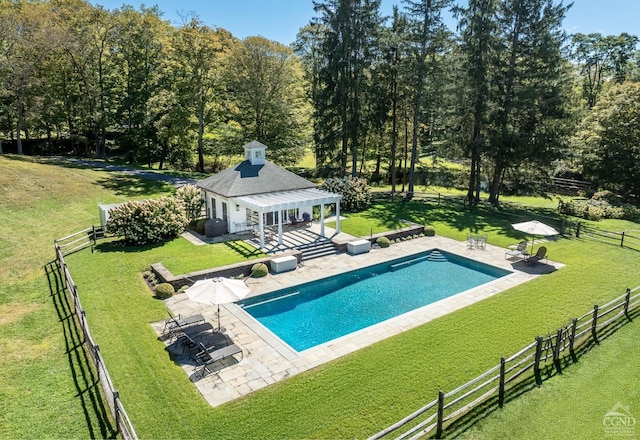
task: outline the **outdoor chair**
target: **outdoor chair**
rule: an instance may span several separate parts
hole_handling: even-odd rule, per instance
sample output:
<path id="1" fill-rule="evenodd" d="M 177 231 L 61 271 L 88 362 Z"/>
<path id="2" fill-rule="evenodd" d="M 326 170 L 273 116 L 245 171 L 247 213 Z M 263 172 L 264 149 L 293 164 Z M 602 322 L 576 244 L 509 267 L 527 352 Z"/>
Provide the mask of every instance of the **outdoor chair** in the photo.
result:
<path id="1" fill-rule="evenodd" d="M 306 212 L 305 211 L 302 215 L 302 220 L 303 224 L 307 224 L 311 223 L 313 219 L 312 218 L 310 214 Z"/>
<path id="2" fill-rule="evenodd" d="M 547 256 L 547 248 L 543 246 L 540 246 L 537 251 L 536 254 L 529 256 L 525 259 L 525 263 L 530 264 L 536 264 L 542 261 L 543 260 L 548 261 Z"/>
<path id="3" fill-rule="evenodd" d="M 194 369 L 194 373 L 198 373 L 199 369 L 200 376 L 204 377 L 205 373 L 211 373 L 209 366 L 224 359 L 240 354 L 242 361 L 243 357 L 243 352 L 241 348 L 234 344 L 232 344 L 227 346 L 210 352 L 205 350 L 197 353 L 196 358 L 196 366 Z"/>
<path id="4" fill-rule="evenodd" d="M 470 249 L 475 249 L 476 245 L 476 240 L 474 236 L 470 234 L 467 234 L 467 248 Z"/>
<path id="5" fill-rule="evenodd" d="M 227 337 L 221 333 L 209 333 L 199 338 L 195 339 L 188 336 L 184 338 L 182 354 L 188 354 L 189 357 L 195 360 L 197 358 L 197 354 L 204 350 L 208 352 L 228 345 L 229 343 Z"/>
<path id="6" fill-rule="evenodd" d="M 289 220 L 291 225 L 296 226 L 300 225 L 302 222 L 301 220 L 296 218 L 296 216 L 292 214 L 292 215 L 289 216 Z"/>
<path id="7" fill-rule="evenodd" d="M 205 320 L 203 314 L 198 314 L 182 318 L 179 314 L 176 318 L 169 310 L 169 319 L 164 321 L 164 326 L 163 333 L 172 332 L 180 328 L 185 328 L 196 324 L 203 323 Z"/>
<path id="8" fill-rule="evenodd" d="M 174 330 L 172 334 L 178 340 L 182 340 L 186 336 L 187 336 L 193 339 L 197 339 L 207 333 L 214 333 L 215 331 L 213 325 L 207 322 L 197 324 L 186 327 L 181 327 Z"/>
<path id="9" fill-rule="evenodd" d="M 505 259 L 510 260 L 522 259 L 526 259 L 528 255 L 526 251 L 527 245 L 527 241 L 521 241 L 514 250 L 507 251 L 505 254 Z"/>
<path id="10" fill-rule="evenodd" d="M 479 235 L 480 236 L 477 236 L 475 242 L 476 240 L 475 246 L 476 244 L 476 249 L 482 249 L 482 250 L 486 249 L 486 245 L 487 237 L 486 235 Z"/>

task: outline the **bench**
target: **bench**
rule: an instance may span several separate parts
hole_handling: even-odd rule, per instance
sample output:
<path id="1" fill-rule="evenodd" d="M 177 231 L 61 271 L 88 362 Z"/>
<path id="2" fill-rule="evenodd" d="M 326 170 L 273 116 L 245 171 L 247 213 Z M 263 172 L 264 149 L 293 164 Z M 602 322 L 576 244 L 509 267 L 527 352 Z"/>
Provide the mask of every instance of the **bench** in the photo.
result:
<path id="1" fill-rule="evenodd" d="M 371 248 L 371 242 L 366 239 L 361 239 L 347 243 L 347 252 L 352 255 L 355 255 L 369 252 Z"/>
<path id="2" fill-rule="evenodd" d="M 287 255 L 289 256 L 277 257 L 270 260 L 270 266 L 271 270 L 275 273 L 279 273 L 288 271 L 296 269 L 298 261 L 296 257 L 291 255 Z"/>

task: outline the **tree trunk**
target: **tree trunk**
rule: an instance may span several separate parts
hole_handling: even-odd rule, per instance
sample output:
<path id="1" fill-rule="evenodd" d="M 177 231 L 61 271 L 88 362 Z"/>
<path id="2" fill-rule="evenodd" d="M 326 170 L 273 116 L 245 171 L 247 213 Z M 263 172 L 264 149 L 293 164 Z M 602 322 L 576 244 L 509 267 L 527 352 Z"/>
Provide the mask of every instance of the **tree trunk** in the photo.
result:
<path id="1" fill-rule="evenodd" d="M 18 93 L 17 112 L 18 117 L 16 130 L 17 152 L 18 155 L 23 155 L 22 136 L 22 132 L 24 124 L 24 93 L 21 87 Z"/>
<path id="2" fill-rule="evenodd" d="M 197 142 L 198 148 L 198 171 L 204 174 L 204 166 L 203 145 L 204 123 L 204 103 L 202 99 L 201 100 L 198 111 L 198 138 Z"/>

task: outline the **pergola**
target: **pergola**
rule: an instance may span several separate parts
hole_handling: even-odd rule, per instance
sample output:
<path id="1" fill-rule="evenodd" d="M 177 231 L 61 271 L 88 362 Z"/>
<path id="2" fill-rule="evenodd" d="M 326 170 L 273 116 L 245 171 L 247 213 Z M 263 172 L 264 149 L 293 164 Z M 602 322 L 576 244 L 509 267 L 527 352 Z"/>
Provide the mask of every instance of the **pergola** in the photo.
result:
<path id="1" fill-rule="evenodd" d="M 341 195 L 314 188 L 303 189 L 241 196 L 229 199 L 241 207 L 254 211 L 260 214 L 258 217 L 258 227 L 260 247 L 264 248 L 264 213 L 275 212 L 280 212 L 297 208 L 301 205 L 320 205 L 321 218 L 320 219 L 321 235 L 325 237 L 325 228 L 324 205 L 336 203 L 336 232 L 340 233 L 340 201 Z M 278 244 L 283 244 L 282 234 L 283 232 L 283 216 L 278 214 Z"/>

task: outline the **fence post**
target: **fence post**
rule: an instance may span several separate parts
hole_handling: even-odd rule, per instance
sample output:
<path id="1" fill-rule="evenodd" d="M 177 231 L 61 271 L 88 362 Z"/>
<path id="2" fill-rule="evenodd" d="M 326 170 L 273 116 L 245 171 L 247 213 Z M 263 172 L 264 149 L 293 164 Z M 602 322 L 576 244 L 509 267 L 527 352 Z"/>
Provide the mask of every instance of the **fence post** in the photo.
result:
<path id="1" fill-rule="evenodd" d="M 121 420 L 120 422 L 121 417 L 120 412 L 118 407 L 119 393 L 118 391 L 114 390 L 113 393 L 113 404 L 116 420 L 115 419 L 116 424 L 116 428 L 118 432 L 120 432 L 120 428 Z"/>
<path id="2" fill-rule="evenodd" d="M 594 305 L 593 315 L 592 320 L 592 335 L 595 343 L 598 344 L 599 342 L 597 336 L 597 327 L 598 309 L 598 305 Z"/>
<path id="3" fill-rule="evenodd" d="M 562 338 L 563 330 L 562 328 L 557 331 L 556 338 L 556 344 L 554 348 L 553 356 L 554 364 L 558 373 L 562 375 L 562 368 L 560 360 L 560 347 L 562 343 Z"/>
<path id="4" fill-rule="evenodd" d="M 571 326 L 570 343 L 569 348 L 572 359 L 574 363 L 577 362 L 577 358 L 574 349 L 575 336 L 577 325 L 577 318 L 574 318 Z"/>
<path id="5" fill-rule="evenodd" d="M 631 289 L 627 287 L 624 301 L 623 312 L 624 310 L 624 314 L 631 322 L 631 318 L 628 313 L 629 303 L 630 301 Z"/>
<path id="6" fill-rule="evenodd" d="M 542 384 L 542 381 L 540 371 L 540 362 L 542 350 L 543 338 L 537 335 L 536 340 L 537 344 L 536 345 L 536 349 L 534 365 L 534 372 L 536 383 L 538 386 Z"/>
<path id="7" fill-rule="evenodd" d="M 624 241 L 625 235 L 625 231 L 622 231 L 621 236 L 621 242 L 620 246 L 623 247 L 624 247 Z"/>
<path id="8" fill-rule="evenodd" d="M 575 236 L 576 234 L 576 238 L 580 238 L 580 232 L 581 224 L 579 221 L 577 224 L 576 231 Z"/>
<path id="9" fill-rule="evenodd" d="M 444 401 L 445 393 L 440 390 L 438 396 L 437 422 L 436 434 L 436 438 L 442 438 L 443 425 L 444 413 Z"/>
<path id="10" fill-rule="evenodd" d="M 505 388 L 505 358 L 501 356 L 500 363 L 500 367 L 499 388 L 499 392 L 498 399 L 499 407 L 502 407 L 504 402 Z"/>

